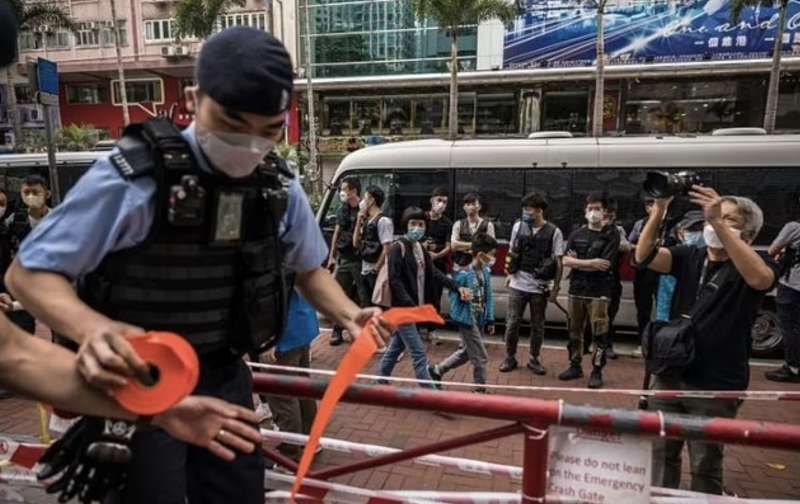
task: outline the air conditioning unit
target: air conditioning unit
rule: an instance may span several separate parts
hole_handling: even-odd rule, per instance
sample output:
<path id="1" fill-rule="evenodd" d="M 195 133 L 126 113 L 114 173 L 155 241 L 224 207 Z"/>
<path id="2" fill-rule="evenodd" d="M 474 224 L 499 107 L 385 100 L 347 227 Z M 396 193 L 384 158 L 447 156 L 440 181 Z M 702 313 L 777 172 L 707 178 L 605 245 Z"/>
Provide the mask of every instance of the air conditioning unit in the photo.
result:
<path id="1" fill-rule="evenodd" d="M 161 49 L 161 53 L 162 57 L 170 57 L 175 56 L 175 46 L 163 46 Z"/>
<path id="2" fill-rule="evenodd" d="M 174 55 L 183 57 L 191 55 L 190 54 L 190 48 L 187 46 L 177 45 L 179 46 L 173 46 L 172 49 L 174 49 Z"/>

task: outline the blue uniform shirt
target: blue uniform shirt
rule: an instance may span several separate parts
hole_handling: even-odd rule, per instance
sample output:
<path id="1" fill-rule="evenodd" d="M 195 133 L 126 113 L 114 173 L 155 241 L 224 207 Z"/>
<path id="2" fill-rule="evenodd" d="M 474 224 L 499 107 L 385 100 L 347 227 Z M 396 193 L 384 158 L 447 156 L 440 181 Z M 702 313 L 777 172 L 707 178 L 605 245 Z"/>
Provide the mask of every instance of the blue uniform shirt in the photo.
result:
<path id="1" fill-rule="evenodd" d="M 155 213 L 156 182 L 150 177 L 142 177 L 132 180 L 124 180 L 107 156 L 97 161 L 68 194 L 64 201 L 53 210 L 30 234 L 22 244 L 18 256 L 22 265 L 28 270 L 55 272 L 75 280 L 95 270 L 106 255 L 141 244 L 148 235 Z M 328 256 L 327 247 L 306 196 L 296 178 L 290 185 L 288 207 L 281 224 L 281 238 L 287 248 L 286 263 L 292 271 L 302 273 L 310 271 L 320 266 Z M 182 133 L 193 152 L 201 170 L 211 173 L 211 169 L 199 148 L 193 124 Z"/>

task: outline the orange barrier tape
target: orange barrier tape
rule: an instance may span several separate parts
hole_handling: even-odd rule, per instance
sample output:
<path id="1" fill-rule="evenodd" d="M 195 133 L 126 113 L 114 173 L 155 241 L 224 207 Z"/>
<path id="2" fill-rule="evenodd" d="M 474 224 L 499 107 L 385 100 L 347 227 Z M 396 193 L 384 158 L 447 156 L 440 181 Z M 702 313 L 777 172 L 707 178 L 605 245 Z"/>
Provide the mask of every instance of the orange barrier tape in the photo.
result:
<path id="1" fill-rule="evenodd" d="M 130 342 L 136 353 L 156 371 L 152 374 L 150 383 L 146 384 L 139 380 L 129 380 L 126 386 L 114 392 L 114 396 L 121 406 L 130 412 L 139 415 L 154 415 L 162 413 L 182 400 L 194 390 L 199 379 L 199 362 L 195 351 L 185 339 L 173 333 L 159 332 L 150 332 L 142 336 L 131 338 Z"/>
<path id="2" fill-rule="evenodd" d="M 312 463 L 316 449 L 339 401 L 347 389 L 355 380 L 359 372 L 363 370 L 378 348 L 373 331 L 373 322 L 370 321 L 345 355 L 329 385 L 321 401 L 302 457 L 298 466 L 297 476 L 292 489 L 291 498 L 293 502 Z M 432 323 L 443 325 L 444 321 L 432 305 L 426 305 L 421 307 L 409 308 L 393 308 L 383 314 L 382 318 L 394 327 L 415 323 Z"/>

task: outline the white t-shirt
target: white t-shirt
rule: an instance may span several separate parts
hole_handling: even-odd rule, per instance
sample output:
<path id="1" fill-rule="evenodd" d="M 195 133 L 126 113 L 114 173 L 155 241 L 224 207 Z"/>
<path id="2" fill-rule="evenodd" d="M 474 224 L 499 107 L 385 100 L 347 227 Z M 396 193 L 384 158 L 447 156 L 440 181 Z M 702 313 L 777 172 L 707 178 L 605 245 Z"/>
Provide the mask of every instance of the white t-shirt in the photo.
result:
<path id="1" fill-rule="evenodd" d="M 519 271 L 510 276 L 510 281 L 509 286 L 513 289 L 524 292 L 540 294 L 553 288 L 553 281 L 544 281 L 536 279 L 534 275 L 523 271 Z M 557 226 L 553 236 L 553 251 L 554 257 L 561 258 L 564 254 L 565 242 L 561 231 Z M 511 237 L 510 246 L 512 248 L 520 229 L 522 222 L 518 221 L 513 225 Z M 542 227 L 533 228 L 534 237 L 542 228 Z"/>
<path id="2" fill-rule="evenodd" d="M 391 244 L 394 240 L 394 236 L 393 221 L 388 217 L 381 215 L 377 224 L 379 239 L 381 244 L 384 245 Z M 377 263 L 370 263 L 366 261 L 362 261 L 362 275 L 365 275 L 377 272 Z"/>
<path id="3" fill-rule="evenodd" d="M 51 210 L 48 206 L 47 210 L 42 218 L 35 218 L 28 213 L 28 221 L 30 225 L 31 229 L 35 228 L 49 213 Z M 13 213 L 7 217 L 5 221 L 6 226 L 10 227 L 13 223 L 15 214 Z"/>
<path id="4" fill-rule="evenodd" d="M 460 219 L 454 223 L 451 235 L 451 243 L 457 241 L 462 241 L 460 238 L 462 219 Z M 467 219 L 470 228 L 470 232 L 474 235 L 485 220 L 486 219 L 480 218 L 474 224 Z M 494 224 L 490 221 L 487 221 L 486 233 L 496 239 Z M 454 272 L 459 272 L 462 268 L 457 264 L 453 263 L 452 267 Z"/>

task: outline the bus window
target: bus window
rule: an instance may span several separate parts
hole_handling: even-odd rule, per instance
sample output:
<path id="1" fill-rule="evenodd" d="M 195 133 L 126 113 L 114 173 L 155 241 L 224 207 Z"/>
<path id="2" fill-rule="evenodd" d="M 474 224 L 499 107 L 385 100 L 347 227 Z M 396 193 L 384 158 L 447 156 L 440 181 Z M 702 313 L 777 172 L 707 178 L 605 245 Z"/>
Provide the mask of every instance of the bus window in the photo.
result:
<path id="1" fill-rule="evenodd" d="M 764 214 L 764 226 L 755 243 L 757 245 L 767 246 L 773 241 L 785 223 L 797 217 L 798 205 L 798 199 L 800 195 L 800 169 L 787 167 L 782 169 L 778 168 L 767 169 L 757 168 L 748 168 L 716 170 L 715 188 L 722 195 L 744 196 L 753 199 L 761 208 Z"/>
<path id="2" fill-rule="evenodd" d="M 336 220 L 336 214 L 342 204 L 339 199 L 338 194 L 342 180 L 353 177 L 357 178 L 361 182 L 362 192 L 362 197 L 365 190 L 369 187 L 374 185 L 380 187 L 385 193 L 386 201 L 383 208 L 384 214 L 390 218 L 394 218 L 392 202 L 394 197 L 394 193 L 393 174 L 385 171 L 367 173 L 351 172 L 338 179 L 335 183 L 329 194 L 324 213 L 324 217 L 321 224 L 323 233 L 327 242 L 330 243 L 335 228 Z"/>
<path id="3" fill-rule="evenodd" d="M 544 196 L 548 203 L 548 210 L 546 214 L 546 218 L 560 228 L 564 234 L 571 230 L 572 216 L 572 172 L 568 170 L 546 170 L 532 169 L 525 172 L 525 193 L 536 192 Z"/>
<path id="4" fill-rule="evenodd" d="M 519 217 L 521 213 L 520 204 L 524 188 L 525 172 L 520 169 L 461 169 L 456 171 L 455 178 L 455 198 L 454 205 L 456 212 L 456 220 L 464 218 L 463 205 L 463 197 L 469 193 L 477 193 L 481 196 L 484 217 L 488 218 L 494 223 L 497 240 L 509 240 L 513 224 Z"/>
<path id="5" fill-rule="evenodd" d="M 401 234 L 400 223 L 403 211 L 410 206 L 416 206 L 429 211 L 431 193 L 434 188 L 443 187 L 449 191 L 451 186 L 450 175 L 449 171 L 422 171 L 416 172 L 403 170 L 395 173 L 394 183 L 395 187 L 394 196 L 392 204 L 394 208 L 394 220 L 396 234 Z M 448 215 L 452 217 L 453 209 L 460 207 L 450 201 L 448 207 Z"/>

